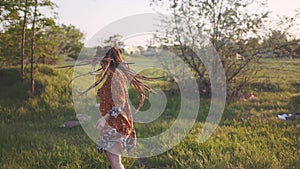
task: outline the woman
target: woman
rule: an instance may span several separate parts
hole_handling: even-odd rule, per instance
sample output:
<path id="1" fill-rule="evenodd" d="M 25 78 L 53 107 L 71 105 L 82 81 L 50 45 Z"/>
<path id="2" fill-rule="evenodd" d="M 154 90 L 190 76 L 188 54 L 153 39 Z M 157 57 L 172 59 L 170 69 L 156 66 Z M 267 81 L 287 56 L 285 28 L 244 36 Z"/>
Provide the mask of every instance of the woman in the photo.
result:
<path id="1" fill-rule="evenodd" d="M 110 162 L 111 168 L 115 169 L 124 168 L 121 162 L 121 152 L 124 150 L 128 152 L 136 145 L 136 137 L 132 119 L 132 114 L 129 103 L 128 96 L 128 86 L 127 81 L 133 84 L 139 95 L 139 103 L 136 112 L 142 107 L 146 96 L 146 92 L 152 92 L 151 88 L 144 84 L 143 84 L 141 80 L 154 80 L 154 78 L 147 78 L 137 73 L 129 68 L 128 64 L 124 63 L 121 54 L 122 54 L 121 50 L 113 47 L 108 51 L 100 62 L 102 67 L 102 71 L 98 77 L 98 80 L 87 91 L 101 83 L 104 82 L 97 93 L 100 99 L 100 112 L 102 116 L 96 123 L 96 127 L 100 132 L 98 147 L 99 153 L 106 149 L 105 153 L 108 160 Z"/>

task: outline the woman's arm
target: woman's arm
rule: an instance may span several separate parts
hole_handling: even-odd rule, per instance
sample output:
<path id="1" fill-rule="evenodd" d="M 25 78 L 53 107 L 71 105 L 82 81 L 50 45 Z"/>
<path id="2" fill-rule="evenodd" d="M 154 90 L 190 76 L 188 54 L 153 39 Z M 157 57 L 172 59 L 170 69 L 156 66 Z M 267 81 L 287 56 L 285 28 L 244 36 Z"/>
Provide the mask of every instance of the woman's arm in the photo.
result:
<path id="1" fill-rule="evenodd" d="M 107 121 L 110 116 L 111 116 L 115 118 L 117 118 L 117 116 L 121 114 L 122 109 L 120 107 L 116 106 L 114 106 L 109 112 L 98 120 L 96 124 L 96 128 L 97 130 L 101 130 L 105 125 L 106 123 L 106 119 Z"/>

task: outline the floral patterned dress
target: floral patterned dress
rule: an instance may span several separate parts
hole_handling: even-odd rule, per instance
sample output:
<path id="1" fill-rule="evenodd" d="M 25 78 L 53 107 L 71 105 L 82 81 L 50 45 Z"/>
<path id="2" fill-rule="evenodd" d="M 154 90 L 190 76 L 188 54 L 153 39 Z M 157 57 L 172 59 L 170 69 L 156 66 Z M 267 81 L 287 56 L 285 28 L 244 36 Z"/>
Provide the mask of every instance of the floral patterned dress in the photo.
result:
<path id="1" fill-rule="evenodd" d="M 136 136 L 135 131 L 133 127 L 132 115 L 128 99 L 128 87 L 127 83 L 126 78 L 122 71 L 116 69 L 114 73 L 108 73 L 108 74 L 104 83 L 97 93 L 100 99 L 100 112 L 102 116 L 105 116 L 112 108 L 116 106 L 121 108 L 121 113 L 117 117 L 109 116 L 106 124 L 100 134 L 98 145 L 98 150 L 102 151 L 103 149 L 108 150 L 112 147 L 117 143 L 121 143 L 123 149 L 128 152 L 135 146 L 136 142 Z"/>

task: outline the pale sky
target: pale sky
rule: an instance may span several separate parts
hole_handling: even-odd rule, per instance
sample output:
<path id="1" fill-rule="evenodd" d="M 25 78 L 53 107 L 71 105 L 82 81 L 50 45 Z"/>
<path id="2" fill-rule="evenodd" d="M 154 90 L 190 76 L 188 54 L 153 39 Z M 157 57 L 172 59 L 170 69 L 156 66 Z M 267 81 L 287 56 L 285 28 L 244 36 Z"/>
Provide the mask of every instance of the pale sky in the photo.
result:
<path id="1" fill-rule="evenodd" d="M 117 20 L 130 15 L 148 13 L 155 12 L 149 4 L 149 0 L 52 0 L 60 7 L 56 10 L 59 14 L 59 22 L 74 25 L 86 34 L 86 41 L 88 40 L 102 28 L 107 25 Z M 268 4 L 271 10 L 278 14 L 283 15 L 293 15 L 295 10 L 300 8 L 300 0 L 268 0 Z"/>

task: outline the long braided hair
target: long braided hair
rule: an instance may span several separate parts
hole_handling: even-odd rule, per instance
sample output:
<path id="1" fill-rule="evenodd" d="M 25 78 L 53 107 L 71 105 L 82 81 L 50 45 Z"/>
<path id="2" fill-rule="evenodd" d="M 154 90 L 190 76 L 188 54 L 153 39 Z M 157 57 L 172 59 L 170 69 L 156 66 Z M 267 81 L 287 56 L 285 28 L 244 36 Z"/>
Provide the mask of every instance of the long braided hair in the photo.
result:
<path id="1" fill-rule="evenodd" d="M 118 69 L 122 71 L 126 77 L 135 88 L 137 92 L 139 95 L 139 103 L 136 111 L 137 113 L 142 106 L 143 106 L 145 98 L 146 98 L 146 92 L 153 93 L 155 93 L 151 88 L 143 83 L 142 80 L 151 81 L 158 79 L 159 78 L 152 78 L 146 77 L 140 74 L 129 68 L 128 64 L 124 63 L 124 62 L 121 56 L 122 54 L 122 50 L 117 48 L 113 47 L 108 50 L 108 51 L 103 58 L 101 58 L 100 64 L 102 68 L 102 72 L 98 75 L 98 80 L 83 93 L 85 93 L 99 84 L 105 79 L 106 75 L 112 74 L 114 73 L 116 69 Z"/>

